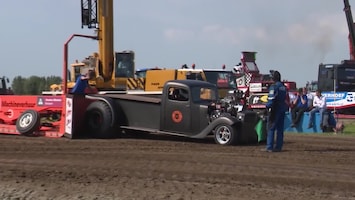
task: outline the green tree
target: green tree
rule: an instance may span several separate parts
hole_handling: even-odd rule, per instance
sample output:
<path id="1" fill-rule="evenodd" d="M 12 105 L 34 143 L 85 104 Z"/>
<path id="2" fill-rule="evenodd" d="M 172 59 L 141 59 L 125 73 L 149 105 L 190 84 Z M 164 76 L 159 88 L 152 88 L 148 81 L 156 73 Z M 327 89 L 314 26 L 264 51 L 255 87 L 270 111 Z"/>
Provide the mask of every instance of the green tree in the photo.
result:
<path id="1" fill-rule="evenodd" d="M 24 94 L 29 95 L 37 95 L 41 94 L 41 93 L 45 88 L 45 80 L 43 78 L 36 76 L 31 76 L 25 80 L 24 90 Z"/>
<path id="2" fill-rule="evenodd" d="M 62 81 L 61 77 L 57 76 L 41 77 L 36 76 L 32 76 L 28 78 L 24 78 L 20 76 L 18 76 L 13 79 L 12 84 L 12 88 L 15 94 L 24 95 L 38 95 L 42 94 L 42 91 L 47 91 L 50 89 L 50 85 L 55 84 L 60 84 Z"/>
<path id="3" fill-rule="evenodd" d="M 15 94 L 22 94 L 26 93 L 24 91 L 24 87 L 25 81 L 26 79 L 21 76 L 16 76 L 13 80 L 11 86 L 14 93 Z"/>
<path id="4" fill-rule="evenodd" d="M 50 77 L 46 77 L 46 90 L 50 90 L 50 86 L 53 84 L 58 84 L 58 85 L 62 83 L 62 78 L 58 76 L 48 76 Z"/>

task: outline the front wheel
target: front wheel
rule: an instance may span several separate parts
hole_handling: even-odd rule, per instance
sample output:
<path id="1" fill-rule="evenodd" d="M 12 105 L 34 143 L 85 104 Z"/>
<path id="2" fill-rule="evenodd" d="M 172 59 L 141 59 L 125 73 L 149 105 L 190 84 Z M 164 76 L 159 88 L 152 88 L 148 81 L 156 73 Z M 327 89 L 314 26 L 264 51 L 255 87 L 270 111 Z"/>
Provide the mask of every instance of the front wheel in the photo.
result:
<path id="1" fill-rule="evenodd" d="M 236 144 L 237 140 L 237 133 L 236 129 L 229 125 L 225 124 L 221 124 L 216 127 L 214 135 L 215 142 L 222 145 L 232 145 Z"/>

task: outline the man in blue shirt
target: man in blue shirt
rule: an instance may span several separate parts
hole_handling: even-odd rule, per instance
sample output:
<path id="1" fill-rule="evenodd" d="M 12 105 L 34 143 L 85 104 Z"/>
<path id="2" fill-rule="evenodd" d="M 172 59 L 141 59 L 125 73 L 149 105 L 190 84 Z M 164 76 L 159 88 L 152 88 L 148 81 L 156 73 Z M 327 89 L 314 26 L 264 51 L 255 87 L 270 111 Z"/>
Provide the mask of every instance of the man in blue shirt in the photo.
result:
<path id="1" fill-rule="evenodd" d="M 75 86 L 72 89 L 70 93 L 75 94 L 85 94 L 85 90 L 90 87 L 88 81 L 90 79 L 93 77 L 93 73 L 95 73 L 91 70 L 90 69 L 87 73 L 79 75 L 76 80 Z"/>
<path id="2" fill-rule="evenodd" d="M 309 107 L 308 106 L 308 99 L 307 94 L 307 90 L 304 86 L 304 88 L 300 89 L 295 100 L 291 103 L 294 105 L 292 109 L 291 110 L 292 122 L 291 127 L 296 127 L 298 124 L 305 111 L 307 111 Z"/>
<path id="3" fill-rule="evenodd" d="M 287 90 L 285 86 L 281 81 L 281 76 L 278 71 L 274 71 L 272 77 L 274 84 L 270 86 L 269 91 L 268 97 L 268 101 L 266 105 L 268 112 L 268 123 L 267 142 L 266 149 L 263 149 L 263 151 L 270 152 L 280 152 L 283 146 L 284 128 L 284 123 L 285 113 L 288 109 L 287 94 L 288 96 Z M 275 130 L 276 132 L 276 144 L 274 148 L 274 142 Z"/>

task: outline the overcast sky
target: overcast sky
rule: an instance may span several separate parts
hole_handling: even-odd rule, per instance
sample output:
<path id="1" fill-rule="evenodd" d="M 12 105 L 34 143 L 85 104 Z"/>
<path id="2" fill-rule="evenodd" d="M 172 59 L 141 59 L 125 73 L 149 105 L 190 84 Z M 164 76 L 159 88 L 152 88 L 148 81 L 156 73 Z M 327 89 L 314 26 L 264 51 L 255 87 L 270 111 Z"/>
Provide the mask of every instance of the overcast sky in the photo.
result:
<path id="1" fill-rule="evenodd" d="M 319 63 L 338 63 L 342 60 L 349 58 L 348 42 L 347 38 L 348 34 L 343 1 L 339 0 L 232 0 L 114 0 L 114 47 L 116 51 L 133 50 L 136 54 L 136 68 L 155 67 L 177 68 L 186 63 L 190 65 L 195 62 L 197 68 L 220 68 L 224 63 L 229 70 L 240 61 L 241 51 L 257 51 L 257 65 L 262 73 L 267 73 L 270 69 L 279 70 L 283 79 L 296 81 L 299 87 L 304 86 L 307 81 L 316 80 Z M 63 55 L 63 44 L 72 33 L 89 34 L 94 34 L 93 30 L 81 29 L 80 0 L 62 0 L 58 1 L 48 0 L 18 0 L 1 2 L 0 15 L 1 32 L 0 42 L 1 76 L 5 75 L 11 79 L 19 75 L 26 77 L 33 75 L 41 76 L 62 75 Z M 79 38 L 72 41 L 69 48 L 69 61 L 80 60 L 96 51 L 98 47 L 97 42 L 92 40 Z M 355 5 L 355 0 L 349 0 L 351 5 Z"/>

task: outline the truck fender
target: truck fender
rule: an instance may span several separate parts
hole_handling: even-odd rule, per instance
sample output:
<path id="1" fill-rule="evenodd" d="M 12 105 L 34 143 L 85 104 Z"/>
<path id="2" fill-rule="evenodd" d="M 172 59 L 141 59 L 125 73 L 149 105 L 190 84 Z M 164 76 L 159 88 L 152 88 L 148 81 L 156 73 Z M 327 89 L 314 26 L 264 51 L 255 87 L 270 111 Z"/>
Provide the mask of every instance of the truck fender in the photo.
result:
<path id="1" fill-rule="evenodd" d="M 233 127 L 234 126 L 239 126 L 241 123 L 241 121 L 235 118 L 226 116 L 222 116 L 224 117 L 220 117 L 211 122 L 207 127 L 202 130 L 199 134 L 192 136 L 192 138 L 204 138 L 212 132 L 217 126 L 221 124 L 225 124 L 229 125 Z"/>

